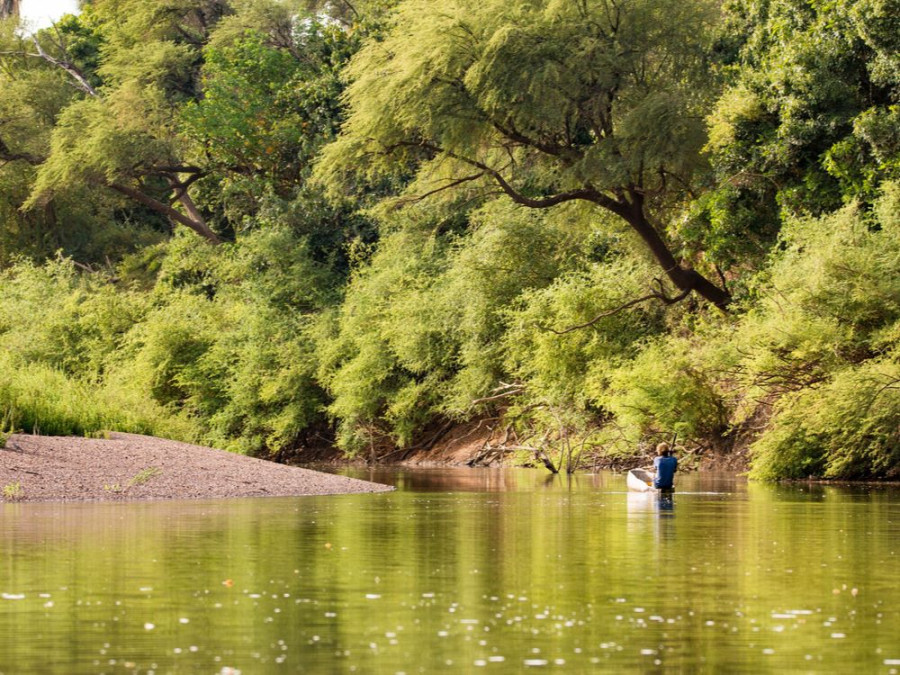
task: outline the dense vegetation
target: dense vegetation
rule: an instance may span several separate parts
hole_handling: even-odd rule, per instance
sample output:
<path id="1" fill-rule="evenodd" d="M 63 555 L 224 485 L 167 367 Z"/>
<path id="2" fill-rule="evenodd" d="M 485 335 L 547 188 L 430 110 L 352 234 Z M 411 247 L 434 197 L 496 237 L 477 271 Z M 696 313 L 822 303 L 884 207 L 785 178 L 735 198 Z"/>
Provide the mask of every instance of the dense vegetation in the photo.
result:
<path id="1" fill-rule="evenodd" d="M 689 451 L 749 452 L 755 477 L 897 477 L 900 473 L 900 8 L 899 0 L 626 0 L 478 0 L 306 3 L 283 0 L 90 0 L 82 11 L 31 37 L 11 19 L 0 23 L 0 427 L 66 435 L 121 429 L 208 443 L 263 456 L 288 456 L 333 441 L 348 453 L 413 447 L 456 423 L 497 418 L 523 446 L 546 453 L 575 448 L 602 458 L 628 456 L 674 433 Z"/>

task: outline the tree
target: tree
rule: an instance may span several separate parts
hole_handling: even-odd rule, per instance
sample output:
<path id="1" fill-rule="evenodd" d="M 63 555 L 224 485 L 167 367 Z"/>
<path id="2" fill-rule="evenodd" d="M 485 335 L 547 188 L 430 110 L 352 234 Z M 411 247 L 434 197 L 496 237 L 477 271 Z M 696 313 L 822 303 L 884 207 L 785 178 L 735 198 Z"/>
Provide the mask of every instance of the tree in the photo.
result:
<path id="1" fill-rule="evenodd" d="M 267 195 L 289 200 L 304 182 L 313 153 L 335 134 L 340 121 L 339 97 L 342 87 L 338 72 L 360 41 L 333 21 L 296 12 L 290 4 L 267 0 L 232 3 L 219 0 L 161 0 L 151 3 L 128 0 L 96 0 L 85 13 L 84 20 L 104 37 L 96 84 L 58 44 L 55 57 L 46 48 L 47 60 L 64 69 L 83 94 L 62 111 L 54 126 L 49 153 L 32 157 L 39 169 L 28 205 L 37 205 L 81 182 L 104 186 L 216 243 L 240 227 L 244 218 L 255 216 Z"/>
<path id="2" fill-rule="evenodd" d="M 679 293 L 673 298 L 660 290 L 651 295 L 669 303 L 694 292 L 725 310 L 731 296 L 685 260 L 678 260 L 666 232 L 667 219 L 689 194 L 705 138 L 702 114 L 709 90 L 704 38 L 717 14 L 713 4 L 667 0 L 637 0 L 625 4 L 609 0 L 554 1 L 454 0 L 448 3 L 409 0 L 400 4 L 384 40 L 371 40 L 349 66 L 348 121 L 339 140 L 325 149 L 319 163 L 319 176 L 335 189 L 343 189 L 349 177 L 415 174 L 406 198 L 465 188 L 502 194 L 526 208 L 549 208 L 572 200 L 586 202 L 618 217 L 637 235 Z"/>
<path id="3" fill-rule="evenodd" d="M 19 11 L 19 0 L 0 0 L 0 19 L 2 19 L 17 16 Z"/>
<path id="4" fill-rule="evenodd" d="M 192 229 L 214 243 L 219 239 L 192 200 L 189 189 L 202 173 L 200 168 L 180 162 L 177 116 L 178 107 L 186 98 L 197 95 L 197 48 L 207 37 L 212 24 L 228 9 L 220 0 L 193 0 L 141 3 L 130 1 L 99 0 L 87 6 L 81 17 L 67 17 L 63 22 L 28 39 L 20 38 L 18 49 L 3 51 L 10 78 L 15 79 L 19 69 L 16 59 L 42 61 L 44 69 L 65 76 L 76 95 L 57 110 L 53 117 L 49 148 L 46 140 L 33 151 L 23 152 L 14 147 L 18 143 L 28 144 L 28 139 L 7 140 L 6 134 L 0 135 L 0 161 L 23 162 L 37 168 L 31 194 L 23 208 L 44 207 L 61 193 L 76 191 L 84 184 L 105 186 L 156 213 Z M 95 54 L 78 53 L 87 36 L 93 39 Z M 180 202 L 184 210 L 176 210 L 171 202 Z"/>
<path id="5" fill-rule="evenodd" d="M 900 3 L 896 0 L 847 0 L 830 4 L 816 0 L 734 0 L 726 4 L 727 28 L 722 41 L 733 78 L 713 110 L 709 145 L 717 183 L 697 208 L 707 251 L 713 239 L 725 242 L 722 248 L 739 249 L 748 239 L 759 238 L 763 254 L 780 230 L 781 213 L 823 215 L 854 199 L 869 205 L 877 198 L 881 183 L 900 177 Z"/>
<path id="6" fill-rule="evenodd" d="M 27 210 L 21 209 L 32 190 L 37 169 L 48 154 L 51 133 L 62 111 L 85 94 L 62 65 L 73 68 L 86 75 L 88 86 L 99 86 L 95 67 L 101 37 L 81 25 L 75 17 L 63 17 L 51 31 L 41 31 L 34 39 L 17 30 L 15 21 L 0 22 L 0 131 L 0 265 L 5 265 L 14 257 L 44 258 L 61 251 L 87 264 L 105 261 L 157 237 L 159 223 L 122 205 L 122 200 L 84 183 L 75 184 L 65 194 Z"/>

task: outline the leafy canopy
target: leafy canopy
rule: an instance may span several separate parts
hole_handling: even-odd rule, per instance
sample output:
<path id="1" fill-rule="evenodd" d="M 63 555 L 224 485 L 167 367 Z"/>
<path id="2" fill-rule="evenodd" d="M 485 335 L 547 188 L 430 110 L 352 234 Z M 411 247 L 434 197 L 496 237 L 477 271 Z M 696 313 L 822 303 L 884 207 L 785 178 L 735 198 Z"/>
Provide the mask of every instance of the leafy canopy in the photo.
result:
<path id="1" fill-rule="evenodd" d="M 445 3 L 411 0 L 400 4 L 384 41 L 372 41 L 354 58 L 348 71 L 350 116 L 339 141 L 324 151 L 319 173 L 338 189 L 347 173 L 370 177 L 401 173 L 410 166 L 419 170 L 415 189 L 437 189 L 469 176 L 529 199 L 557 197 L 587 188 L 617 198 L 616 191 L 634 186 L 646 195 L 664 194 L 671 186 L 671 175 L 685 180 L 696 166 L 705 134 L 699 112 L 704 104 L 702 27 L 713 18 L 711 5 L 701 2 L 683 3 L 670 0 L 639 0 L 625 4 L 602 0 L 590 2 L 521 2 L 457 0 Z"/>

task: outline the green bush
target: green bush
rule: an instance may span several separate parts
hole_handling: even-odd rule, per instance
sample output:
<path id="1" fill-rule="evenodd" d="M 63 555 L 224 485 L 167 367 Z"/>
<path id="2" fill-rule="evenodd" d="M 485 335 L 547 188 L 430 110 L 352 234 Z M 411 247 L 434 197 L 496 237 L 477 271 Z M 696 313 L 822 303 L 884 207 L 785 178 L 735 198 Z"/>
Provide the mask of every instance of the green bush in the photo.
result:
<path id="1" fill-rule="evenodd" d="M 895 389 L 897 346 L 900 335 L 900 256 L 900 189 L 889 183 L 871 215 L 851 206 L 824 218 L 793 221 L 784 233 L 784 250 L 774 260 L 757 309 L 747 316 L 737 338 L 744 354 L 742 380 L 749 390 L 755 388 L 772 408 L 770 425 L 753 446 L 753 475 L 759 478 L 802 477 L 809 476 L 852 477 L 897 475 L 900 464 L 896 443 L 900 404 Z"/>
<path id="2" fill-rule="evenodd" d="M 5 428 L 49 435 L 75 435 L 84 436 L 102 430 L 115 430 L 146 434 L 187 441 L 196 440 L 195 428 L 189 421 L 172 414 L 133 388 L 114 385 L 100 386 L 96 383 L 74 378 L 53 367 L 38 363 L 24 363 L 7 354 L 0 354 L 0 417 Z"/>
<path id="3" fill-rule="evenodd" d="M 752 477 L 762 479 L 821 477 L 846 479 L 879 477 L 884 478 L 900 478 L 900 364 L 894 361 L 876 361 L 857 369 L 847 369 L 837 374 L 822 388 L 809 389 L 787 397 L 779 401 L 771 428 L 754 444 Z"/>
<path id="4" fill-rule="evenodd" d="M 642 339 L 659 333 L 664 327 L 662 303 L 649 301 L 619 311 L 615 310 L 630 301 L 645 295 L 650 291 L 653 277 L 648 265 L 624 256 L 613 256 L 611 260 L 594 263 L 560 276 L 552 285 L 524 293 L 520 301 L 506 312 L 510 327 L 504 339 L 507 368 L 520 381 L 525 383 L 533 396 L 582 408 L 603 398 L 609 374 L 614 367 L 638 354 Z M 610 311 L 614 312 L 587 326 L 570 330 Z"/>
<path id="5" fill-rule="evenodd" d="M 727 429 L 728 411 L 711 375 L 697 355 L 703 352 L 699 345 L 689 341 L 670 338 L 648 344 L 635 359 L 612 372 L 603 405 L 614 415 L 616 423 L 623 433 L 623 440 L 636 446 L 642 439 L 676 434 L 683 439 L 715 439 Z"/>
<path id="6" fill-rule="evenodd" d="M 348 450 L 360 450 L 375 439 L 385 436 L 402 445 L 438 416 L 461 419 L 473 414 L 472 401 L 483 396 L 510 374 L 504 363 L 504 335 L 509 325 L 507 310 L 524 291 L 549 285 L 577 251 L 577 239 L 566 236 L 565 229 L 572 212 L 540 213 L 493 201 L 467 216 L 467 231 L 462 234 L 436 232 L 441 226 L 439 215 L 410 209 L 395 215 L 394 230 L 382 239 L 372 260 L 352 278 L 339 313 L 323 320 L 320 330 L 318 376 L 333 399 L 328 411 L 339 423 L 339 445 Z"/>

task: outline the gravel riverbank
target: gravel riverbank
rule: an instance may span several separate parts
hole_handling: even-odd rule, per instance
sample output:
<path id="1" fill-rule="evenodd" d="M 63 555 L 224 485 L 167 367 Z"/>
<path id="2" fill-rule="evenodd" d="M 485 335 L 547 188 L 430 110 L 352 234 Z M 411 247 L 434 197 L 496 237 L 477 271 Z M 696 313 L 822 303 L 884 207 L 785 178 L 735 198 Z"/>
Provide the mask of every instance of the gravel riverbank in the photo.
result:
<path id="1" fill-rule="evenodd" d="M 393 487 L 261 460 L 201 446 L 134 434 L 112 433 L 108 439 L 95 439 L 14 434 L 8 439 L 5 448 L 0 450 L 0 501 L 95 501 L 181 499 L 206 499 L 244 497 L 326 495 L 391 491 Z"/>

